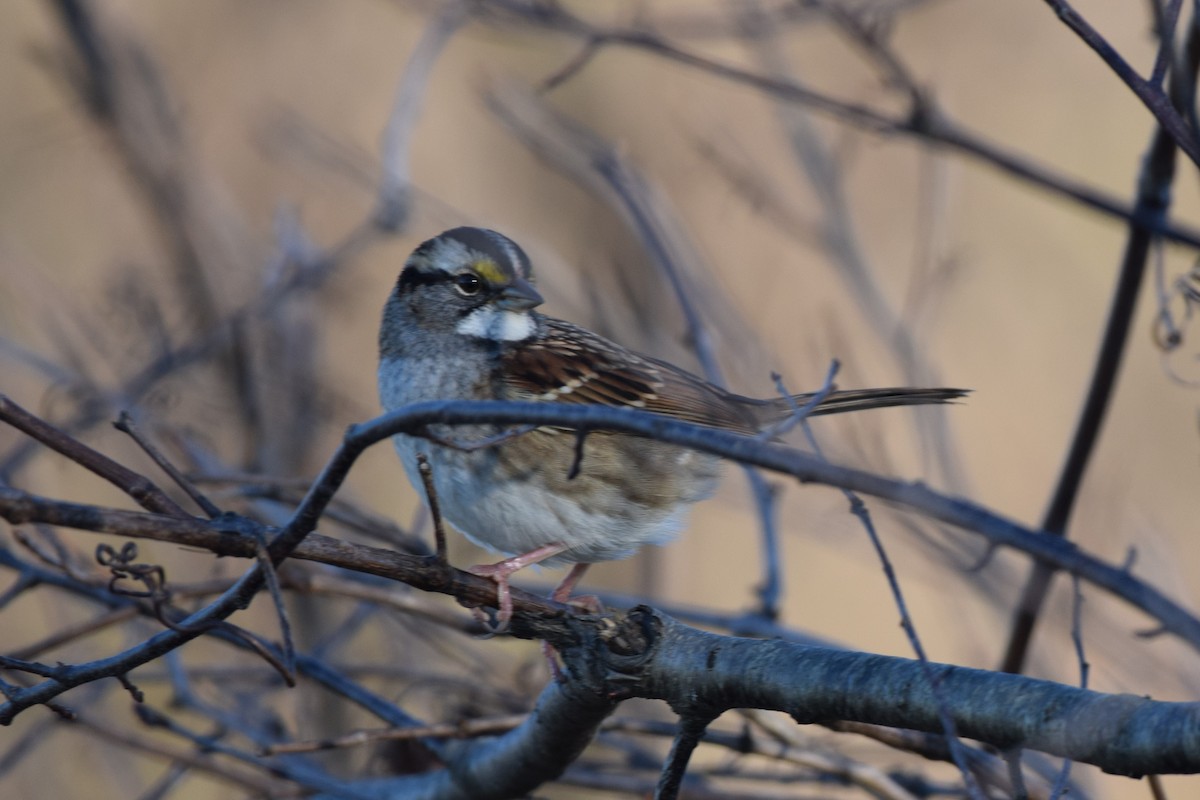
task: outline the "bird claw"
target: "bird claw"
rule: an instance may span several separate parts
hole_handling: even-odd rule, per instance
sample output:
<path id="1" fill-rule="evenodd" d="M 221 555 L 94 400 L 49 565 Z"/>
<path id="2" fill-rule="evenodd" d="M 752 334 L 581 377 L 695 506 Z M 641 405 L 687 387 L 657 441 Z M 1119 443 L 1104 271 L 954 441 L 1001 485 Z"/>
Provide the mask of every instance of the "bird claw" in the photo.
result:
<path id="1" fill-rule="evenodd" d="M 516 570 L 510 566 L 506 560 L 498 563 L 489 565 L 476 565 L 467 569 L 469 573 L 492 580 L 497 586 L 497 610 L 494 626 L 490 626 L 490 632 L 493 636 L 507 632 L 513 613 L 513 608 L 509 578 Z M 471 609 L 478 620 L 487 628 L 490 624 L 487 615 L 479 609 Z"/>
<path id="2" fill-rule="evenodd" d="M 467 568 L 469 573 L 490 579 L 498 585 L 497 598 L 498 611 L 496 617 L 496 626 L 491 633 L 496 634 L 506 632 L 513 615 L 513 606 L 509 581 L 510 576 L 522 568 L 539 563 L 563 552 L 568 549 L 566 544 L 555 542 L 493 564 L 477 565 Z"/>
<path id="3" fill-rule="evenodd" d="M 603 613 L 605 608 L 600 598 L 596 595 L 577 595 L 565 600 L 567 604 L 577 609 L 585 614 L 597 615 Z"/>

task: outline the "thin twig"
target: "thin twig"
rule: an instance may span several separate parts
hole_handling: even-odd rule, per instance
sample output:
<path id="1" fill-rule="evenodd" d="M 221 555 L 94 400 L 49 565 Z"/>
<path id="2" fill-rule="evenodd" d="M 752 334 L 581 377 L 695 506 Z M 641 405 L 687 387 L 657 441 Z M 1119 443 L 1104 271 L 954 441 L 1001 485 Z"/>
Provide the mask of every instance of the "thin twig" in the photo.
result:
<path id="1" fill-rule="evenodd" d="M 1181 116 L 1177 107 L 1173 105 L 1169 96 L 1153 80 L 1149 81 L 1142 78 L 1101 34 L 1065 0 L 1045 0 L 1046 4 L 1055 12 L 1059 19 L 1093 50 L 1127 86 L 1157 120 L 1160 131 L 1166 136 L 1196 164 L 1200 167 L 1200 141 Z M 1155 78 L 1159 72 L 1156 63 Z"/>
<path id="2" fill-rule="evenodd" d="M 51 449 L 67 457 L 120 489 L 149 511 L 166 514 L 177 517 L 188 517 L 187 513 L 149 479 L 125 467 L 30 413 L 4 395 L 0 393 L 0 420 L 16 428 Z"/>
<path id="3" fill-rule="evenodd" d="M 772 378 L 779 396 L 790 404 L 792 410 L 788 416 L 759 434 L 758 438 L 764 441 L 769 441 L 782 436 L 807 420 L 810 415 L 836 388 L 834 381 L 840 369 L 840 362 L 835 358 L 831 362 L 821 386 L 802 406 L 798 404 L 794 395 L 789 392 L 780 374 L 773 373 Z"/>
<path id="4" fill-rule="evenodd" d="M 1072 596 L 1071 637 L 1079 666 L 1080 676 L 1079 686 L 1087 689 L 1089 678 L 1090 666 L 1087 660 L 1084 647 L 1082 629 L 1082 610 L 1084 599 L 1081 588 L 1081 583 L 1078 576 L 1072 575 Z M 1068 759 L 1063 762 L 1060 772 L 1053 786 L 1051 793 L 1051 798 L 1057 798 L 1065 796 L 1073 762 Z"/>
<path id="5" fill-rule="evenodd" d="M 1020 748 L 1012 748 L 1003 752 L 1003 757 L 1008 769 L 1008 776 L 1012 788 L 1011 795 L 1014 800 L 1029 800 L 1029 794 L 1025 784 L 1021 758 L 1022 752 Z M 1057 794 L 1052 789 L 1050 798 L 1056 798 Z"/>
<path id="6" fill-rule="evenodd" d="M 569 80 L 586 67 L 597 54 L 601 52 L 600 40 L 590 38 L 585 40 L 577 53 L 559 68 L 540 82 L 540 88 L 541 92 L 549 92 Z"/>
<path id="7" fill-rule="evenodd" d="M 746 733 L 735 737 L 740 744 L 739 751 L 749 750 L 771 758 L 804 766 L 843 780 L 860 787 L 869 794 L 887 800 L 916 800 L 916 795 L 908 791 L 889 775 L 880 769 L 840 753 L 834 754 L 827 753 L 805 741 L 797 728 L 779 715 L 752 709 L 740 711 L 741 715 L 755 726 Z M 733 749 L 733 736 L 726 738 L 710 729 L 705 735 L 705 742 L 722 744 Z M 753 734 L 757 731 L 764 733 L 768 741 L 762 741 L 762 736 Z"/>
<path id="8" fill-rule="evenodd" d="M 262 531 L 258 529 L 255 533 L 255 559 L 261 570 L 276 613 L 279 625 L 282 645 L 282 660 L 283 676 L 289 687 L 294 686 L 296 682 L 295 651 L 290 620 L 284 600 L 276 567 L 269 554 Z"/>
<path id="9" fill-rule="evenodd" d="M 353 798 L 360 800 L 376 800 L 378 795 L 354 788 L 347 782 L 330 778 L 314 767 L 302 762 L 276 759 L 267 760 L 248 752 L 220 741 L 214 736 L 195 733 L 168 715 L 147 704 L 140 704 L 134 708 L 142 722 L 148 726 L 163 729 L 193 743 L 201 751 L 222 754 L 256 767 L 261 773 L 281 776 L 302 787 L 329 793 L 336 797 Z"/>
<path id="10" fill-rule="evenodd" d="M 213 753 L 201 749 L 187 750 L 166 746 L 152 737 L 137 734 L 113 724 L 97 713 L 80 714 L 73 723 L 91 730 L 107 742 L 118 743 L 135 751 L 153 755 L 179 763 L 255 794 L 268 797 L 294 797 L 297 793 L 292 787 L 272 778 L 269 770 L 248 771 L 220 761 Z"/>
<path id="11" fill-rule="evenodd" d="M 447 548 L 447 539 L 443 524 L 439 503 L 431 467 L 428 457 L 424 452 L 419 452 L 417 456 L 418 470 L 420 474 L 432 520 L 435 534 L 435 556 L 440 564 L 448 565 Z"/>
<path id="12" fill-rule="evenodd" d="M 201 509 L 210 519 L 220 515 L 221 510 L 216 506 L 166 458 L 164 454 L 141 432 L 128 411 L 122 411 L 114 424 L 115 428 L 131 437 L 134 441 Z"/>
<path id="13" fill-rule="evenodd" d="M 687 709 L 680 715 L 677 731 L 659 777 L 655 793 L 655 800 L 675 800 L 678 796 L 691 756 L 716 715 L 695 709 Z"/>
<path id="14" fill-rule="evenodd" d="M 402 229 L 409 216 L 411 184 L 410 158 L 412 141 L 424 97 L 436 60 L 466 17 L 466 3 L 455 0 L 444 4 L 428 25 L 411 53 L 395 93 L 392 109 L 382 138 L 380 163 L 381 175 L 374 221 L 383 230 L 394 232 Z"/>
<path id="15" fill-rule="evenodd" d="M 1165 8 L 1156 0 L 1152 4 L 1158 11 L 1156 23 L 1156 30 L 1160 41 L 1151 76 L 1148 82 L 1151 86 L 1161 87 L 1168 70 L 1174 60 L 1175 52 L 1175 34 L 1182 6 L 1182 0 L 1169 0 Z"/>
<path id="16" fill-rule="evenodd" d="M 399 741 L 426 738 L 469 738 L 507 732 L 518 726 L 528 718 L 528 714 L 521 713 L 497 717 L 467 719 L 457 723 L 444 723 L 408 728 L 390 728 L 371 730 L 361 730 L 333 738 L 314 741 L 289 742 L 270 745 L 262 749 L 262 755 L 275 755 L 289 753 L 317 752 L 324 750 L 359 746 L 386 741 Z"/>

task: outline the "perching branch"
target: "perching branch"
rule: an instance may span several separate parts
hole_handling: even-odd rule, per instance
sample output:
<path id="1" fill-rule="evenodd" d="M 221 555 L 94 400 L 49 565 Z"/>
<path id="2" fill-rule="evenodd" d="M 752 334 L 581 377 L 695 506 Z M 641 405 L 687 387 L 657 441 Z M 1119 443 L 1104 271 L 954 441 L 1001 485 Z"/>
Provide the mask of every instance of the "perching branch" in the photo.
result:
<path id="1" fill-rule="evenodd" d="M 829 720 L 850 720 L 934 732 L 942 730 L 936 703 L 917 661 L 773 641 L 738 639 L 701 632 L 640 606 L 603 639 L 583 637 L 584 654 L 570 648 L 561 651 L 568 665 L 587 664 L 587 673 L 573 671 L 571 683 L 548 685 L 528 720 L 512 732 L 475 745 L 466 745 L 444 770 L 425 775 L 368 782 L 378 795 L 446 799 L 515 797 L 540 782 L 553 779 L 561 771 L 563 755 L 580 750 L 619 697 L 655 698 L 678 708 L 708 707 L 715 713 L 735 707 L 784 711 L 802 725 Z M 1126 775 L 1200 771 L 1200 703 L 1161 703 L 1127 695 L 1107 695 L 1034 679 L 932 663 L 942 695 L 962 735 L 1005 749 L 1018 747 L 1050 753 Z M 553 757 L 528 765 L 528 759 L 552 746 Z"/>
<path id="2" fill-rule="evenodd" d="M 471 580 L 435 567 L 425 559 L 313 537 L 312 530 L 358 457 L 368 447 L 400 432 L 417 433 L 432 424 L 544 424 L 583 430 L 612 430 L 646 436 L 788 474 L 807 483 L 822 483 L 876 496 L 985 536 L 994 544 L 1017 548 L 1057 569 L 1066 569 L 1130 602 L 1191 645 L 1200 650 L 1200 621 L 1149 585 L 1057 538 L 1034 533 L 965 500 L 943 496 L 920 484 L 905 483 L 827 462 L 789 447 L 680 422 L 644 412 L 595 406 L 560 406 L 532 403 L 433 402 L 412 405 L 351 429 L 287 524 L 271 537 L 268 549 L 275 564 L 291 554 L 317 555 L 328 563 L 349 563 L 344 556 L 369 554 L 391 565 L 405 567 L 433 591 L 452 591 L 471 602 L 495 603 L 494 587 L 482 579 Z M 15 524 L 36 521 L 161 538 L 168 529 L 172 541 L 195 545 L 218 538 L 248 557 L 254 553 L 253 523 L 245 518 L 189 521 L 136 512 L 106 511 L 92 507 L 49 501 L 9 489 L 0 490 L 0 515 Z M 17 690 L 0 709 L 0 722 L 10 721 L 21 709 L 50 700 L 74 686 L 127 672 L 197 636 L 210 621 L 222 620 L 247 604 L 262 585 L 261 571 L 253 567 L 217 600 L 182 622 L 183 629 L 162 632 L 123 655 L 58 671 L 53 678 L 31 687 Z M 544 637 L 560 649 L 574 645 L 575 636 L 552 622 L 566 609 L 548 601 L 516 598 L 518 612 L 533 610 L 554 616 L 530 618 L 519 612 L 514 622 L 515 635 Z"/>

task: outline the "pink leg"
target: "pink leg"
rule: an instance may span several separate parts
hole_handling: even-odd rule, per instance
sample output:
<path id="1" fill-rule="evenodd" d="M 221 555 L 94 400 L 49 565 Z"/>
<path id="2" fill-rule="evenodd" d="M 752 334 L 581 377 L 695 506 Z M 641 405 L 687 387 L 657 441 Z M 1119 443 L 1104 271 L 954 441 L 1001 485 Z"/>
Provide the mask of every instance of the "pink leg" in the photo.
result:
<path id="1" fill-rule="evenodd" d="M 478 565 L 470 567 L 466 571 L 476 575 L 492 579 L 498 585 L 498 604 L 497 627 L 494 633 L 500 633 L 506 630 L 513 614 L 513 610 L 509 580 L 510 576 L 522 568 L 541 562 L 565 551 L 569 547 L 562 543 L 553 543 L 490 565 Z"/>
<path id="2" fill-rule="evenodd" d="M 571 594 L 575 587 L 589 568 L 590 563 L 576 563 L 551 595 L 551 599 L 557 602 L 567 603 L 568 601 L 590 613 L 599 613 L 602 609 L 602 605 L 597 597 L 593 595 L 586 595 L 570 600 Z"/>
<path id="3" fill-rule="evenodd" d="M 583 596 L 571 601 L 570 596 L 574 588 L 590 566 L 588 563 L 576 563 L 564 579 L 551 593 L 550 598 L 556 602 L 565 603 L 569 601 L 573 604 L 583 606 L 587 612 L 597 613 L 602 609 L 599 599 L 594 596 Z M 541 645 L 543 653 L 550 668 L 553 679 L 557 682 L 562 682 L 564 678 L 555 650 L 548 642 L 543 641 Z"/>
<path id="4" fill-rule="evenodd" d="M 551 598 L 557 602 L 566 602 L 570 596 L 575 586 L 589 568 L 590 564 L 586 563 L 577 563 L 572 568 L 559 585 L 551 594 Z"/>

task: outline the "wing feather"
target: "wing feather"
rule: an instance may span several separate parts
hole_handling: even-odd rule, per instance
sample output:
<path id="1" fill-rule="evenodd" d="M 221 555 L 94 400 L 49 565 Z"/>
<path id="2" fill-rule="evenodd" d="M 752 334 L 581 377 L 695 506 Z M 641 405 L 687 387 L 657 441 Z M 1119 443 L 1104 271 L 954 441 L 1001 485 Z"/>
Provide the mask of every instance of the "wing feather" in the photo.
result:
<path id="1" fill-rule="evenodd" d="M 690 422 L 745 433 L 755 433 L 759 427 L 758 415 L 736 401 L 734 396 L 666 362 L 636 353 L 582 328 L 554 318 L 543 318 L 546 333 L 537 340 L 504 353 L 502 369 L 508 390 L 517 399 L 641 408 Z"/>
<path id="2" fill-rule="evenodd" d="M 562 320 L 542 316 L 543 336 L 504 352 L 500 368 L 508 395 L 513 399 L 640 408 L 685 421 L 746 434 L 754 434 L 783 419 L 811 400 L 814 394 L 801 394 L 788 398 L 753 399 L 730 393 L 669 363 L 631 351 L 596 334 Z M 948 403 L 967 394 L 963 389 L 896 387 L 890 388 L 830 391 L 812 411 L 813 416 L 885 407 Z"/>

